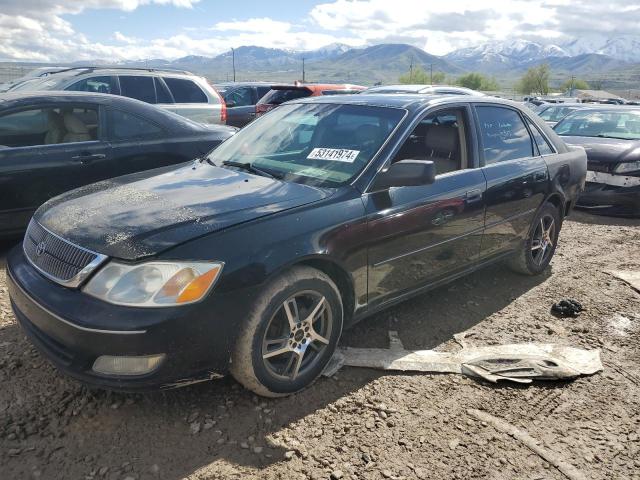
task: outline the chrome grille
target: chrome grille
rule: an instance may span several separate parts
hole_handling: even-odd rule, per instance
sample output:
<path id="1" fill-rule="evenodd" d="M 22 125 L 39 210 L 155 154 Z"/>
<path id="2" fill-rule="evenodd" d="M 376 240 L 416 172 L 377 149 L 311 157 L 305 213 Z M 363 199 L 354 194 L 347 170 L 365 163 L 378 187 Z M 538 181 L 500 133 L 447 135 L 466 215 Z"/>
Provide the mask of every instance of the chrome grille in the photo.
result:
<path id="1" fill-rule="evenodd" d="M 46 276 L 55 281 L 66 286 L 76 287 L 98 266 L 105 260 L 106 256 L 95 253 L 69 242 L 50 232 L 33 220 L 29 224 L 23 243 L 23 249 L 26 256 L 33 266 Z"/>

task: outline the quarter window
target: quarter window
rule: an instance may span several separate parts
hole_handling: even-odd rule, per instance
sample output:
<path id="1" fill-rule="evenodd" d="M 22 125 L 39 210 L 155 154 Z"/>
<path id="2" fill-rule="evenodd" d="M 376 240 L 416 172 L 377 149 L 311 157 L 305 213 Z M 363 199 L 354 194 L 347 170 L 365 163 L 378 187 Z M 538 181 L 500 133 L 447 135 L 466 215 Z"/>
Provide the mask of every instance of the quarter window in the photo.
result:
<path id="1" fill-rule="evenodd" d="M 485 164 L 489 164 L 534 156 L 532 139 L 519 113 L 509 108 L 489 106 L 478 106 L 477 110 L 485 160 Z"/>
<path id="2" fill-rule="evenodd" d="M 169 88 L 173 96 L 176 103 L 208 103 L 207 97 L 204 93 L 192 80 L 164 77 L 165 82 Z"/>
<path id="3" fill-rule="evenodd" d="M 120 83 L 121 93 L 124 96 L 140 100 L 149 103 L 156 104 L 156 95 L 154 86 L 153 77 L 149 76 L 120 76 L 119 79 Z"/>
<path id="4" fill-rule="evenodd" d="M 150 137 L 156 137 L 162 134 L 164 130 L 152 123 L 135 115 L 130 114 L 119 110 L 111 110 L 109 116 L 111 128 L 111 137 L 115 140 L 121 140 L 136 139 Z"/>
<path id="5" fill-rule="evenodd" d="M 555 153 L 554 151 L 546 140 L 542 135 L 536 125 L 531 121 L 527 118 L 527 123 L 535 141 L 539 151 L 540 155 L 549 155 Z"/>

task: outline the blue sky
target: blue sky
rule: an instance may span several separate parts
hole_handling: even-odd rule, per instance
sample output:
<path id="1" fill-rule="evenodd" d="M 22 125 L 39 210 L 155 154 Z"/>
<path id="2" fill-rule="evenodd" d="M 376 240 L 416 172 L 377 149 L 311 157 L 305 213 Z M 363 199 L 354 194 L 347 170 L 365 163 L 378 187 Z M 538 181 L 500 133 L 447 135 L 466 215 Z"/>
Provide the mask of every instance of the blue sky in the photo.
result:
<path id="1" fill-rule="evenodd" d="M 354 46 L 363 46 L 382 43 L 409 43 L 438 56 L 454 50 L 493 41 L 524 39 L 548 43 L 560 43 L 577 38 L 602 38 L 612 35 L 637 35 L 640 22 L 640 5 L 630 0 L 507 0 L 315 0 L 236 0 L 223 2 L 218 0 L 0 0 L 0 60 L 63 62 L 81 60 L 118 60 L 156 58 L 175 58 L 186 55 L 202 55 L 213 56 L 238 46 L 247 45 L 303 50 L 315 49 L 336 42 Z"/>

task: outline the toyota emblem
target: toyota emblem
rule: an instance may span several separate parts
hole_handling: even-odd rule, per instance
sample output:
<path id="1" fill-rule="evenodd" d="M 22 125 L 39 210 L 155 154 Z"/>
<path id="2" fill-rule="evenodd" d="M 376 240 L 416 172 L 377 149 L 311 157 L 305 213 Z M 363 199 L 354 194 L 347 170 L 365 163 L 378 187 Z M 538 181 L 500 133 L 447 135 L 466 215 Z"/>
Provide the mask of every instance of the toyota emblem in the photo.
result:
<path id="1" fill-rule="evenodd" d="M 43 242 L 40 242 L 36 247 L 36 252 L 37 256 L 40 256 L 45 253 L 46 249 L 46 244 L 43 240 Z"/>

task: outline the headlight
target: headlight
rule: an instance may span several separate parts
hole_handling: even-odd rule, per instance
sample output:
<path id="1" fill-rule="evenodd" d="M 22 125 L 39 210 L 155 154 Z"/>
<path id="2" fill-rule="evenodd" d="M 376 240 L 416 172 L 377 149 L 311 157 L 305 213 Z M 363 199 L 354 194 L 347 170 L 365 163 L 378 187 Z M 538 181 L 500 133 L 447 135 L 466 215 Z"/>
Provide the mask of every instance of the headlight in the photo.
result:
<path id="1" fill-rule="evenodd" d="M 129 265 L 112 261 L 99 271 L 82 290 L 86 293 L 113 304 L 143 307 L 157 307 L 181 305 L 197 302 L 208 293 L 221 273 L 223 266 L 223 262 L 150 262 L 138 265 Z"/>
<path id="2" fill-rule="evenodd" d="M 633 161 L 635 162 L 631 162 L 621 163 L 616 166 L 614 170 L 615 173 L 625 173 L 639 171 L 640 169 L 640 161 Z"/>

